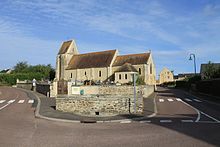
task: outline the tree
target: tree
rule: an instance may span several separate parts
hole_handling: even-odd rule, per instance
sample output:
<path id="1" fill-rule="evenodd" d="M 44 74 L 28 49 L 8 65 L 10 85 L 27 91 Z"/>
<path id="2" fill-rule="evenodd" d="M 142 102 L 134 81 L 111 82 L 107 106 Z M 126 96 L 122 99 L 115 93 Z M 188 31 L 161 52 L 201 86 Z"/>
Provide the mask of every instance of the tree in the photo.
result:
<path id="1" fill-rule="evenodd" d="M 18 62 L 14 67 L 13 73 L 22 73 L 26 72 L 26 71 L 28 68 L 29 67 L 26 61 L 20 61 L 22 62 Z"/>
<path id="2" fill-rule="evenodd" d="M 207 79 L 211 79 L 211 78 L 214 73 L 214 64 L 210 62 L 212 61 L 209 61 L 205 69 L 205 70 L 204 74 Z"/>
<path id="3" fill-rule="evenodd" d="M 204 75 L 206 79 L 219 78 L 220 76 L 220 67 L 215 67 L 214 63 L 213 63 L 210 61 L 209 61 L 205 69 L 204 74 Z"/>
<path id="4" fill-rule="evenodd" d="M 19 62 L 14 66 L 14 70 L 13 73 L 38 73 L 44 76 L 42 77 L 43 79 L 52 80 L 55 78 L 55 71 L 52 67 L 51 64 L 45 65 L 40 65 L 42 64 L 31 66 L 33 65 L 30 65 L 26 62 L 22 61 L 24 62 Z"/>

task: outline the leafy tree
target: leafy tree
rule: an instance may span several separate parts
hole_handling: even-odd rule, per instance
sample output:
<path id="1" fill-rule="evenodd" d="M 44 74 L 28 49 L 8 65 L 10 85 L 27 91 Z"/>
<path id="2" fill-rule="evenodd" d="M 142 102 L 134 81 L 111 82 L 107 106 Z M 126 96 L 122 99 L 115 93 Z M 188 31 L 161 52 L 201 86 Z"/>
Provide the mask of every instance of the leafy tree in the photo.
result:
<path id="1" fill-rule="evenodd" d="M 215 63 L 213 63 L 210 61 L 209 61 L 205 69 L 204 74 L 205 78 L 208 79 L 216 78 L 220 78 L 220 67 L 217 67 L 213 64 Z"/>
<path id="2" fill-rule="evenodd" d="M 18 62 L 14 67 L 14 69 L 13 73 L 22 73 L 26 72 L 29 66 L 26 61 L 20 61 L 22 62 Z"/>
<path id="3" fill-rule="evenodd" d="M 13 74 L 14 73 L 37 73 L 41 74 L 43 79 L 53 80 L 55 77 L 55 69 L 52 69 L 54 68 L 50 65 L 52 64 L 44 65 L 40 65 L 42 64 L 36 65 L 30 65 L 26 62 L 18 62 L 14 68 Z"/>

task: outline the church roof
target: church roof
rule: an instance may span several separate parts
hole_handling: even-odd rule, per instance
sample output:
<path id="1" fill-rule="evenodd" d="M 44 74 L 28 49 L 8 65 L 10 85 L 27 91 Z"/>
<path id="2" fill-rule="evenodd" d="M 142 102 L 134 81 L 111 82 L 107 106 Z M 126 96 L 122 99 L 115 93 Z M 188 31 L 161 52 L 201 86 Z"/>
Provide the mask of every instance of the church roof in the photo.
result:
<path id="1" fill-rule="evenodd" d="M 149 60 L 150 53 L 143 53 L 141 54 L 133 54 L 127 55 L 117 56 L 115 62 L 114 61 L 113 66 L 121 66 L 125 64 L 125 63 L 129 63 L 133 65 L 143 64 L 147 64 L 148 58 Z"/>
<path id="2" fill-rule="evenodd" d="M 67 68 L 67 70 L 74 69 L 94 68 L 103 67 L 109 67 L 111 63 L 116 52 L 116 50 L 109 50 L 107 51 L 97 52 L 82 54 L 73 55 L 71 59 Z"/>
<path id="3" fill-rule="evenodd" d="M 60 49 L 58 54 L 65 54 L 66 53 L 68 49 L 71 44 L 72 40 L 68 41 L 63 42 L 63 43 Z"/>
<path id="4" fill-rule="evenodd" d="M 129 63 L 126 63 L 120 67 L 116 72 L 137 72 L 137 71 L 133 65 Z"/>

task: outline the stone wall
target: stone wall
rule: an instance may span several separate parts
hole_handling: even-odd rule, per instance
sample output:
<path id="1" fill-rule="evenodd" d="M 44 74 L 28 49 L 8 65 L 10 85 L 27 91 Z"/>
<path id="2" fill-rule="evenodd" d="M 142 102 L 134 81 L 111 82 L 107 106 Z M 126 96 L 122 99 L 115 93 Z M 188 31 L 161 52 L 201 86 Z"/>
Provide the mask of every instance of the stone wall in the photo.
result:
<path id="1" fill-rule="evenodd" d="M 28 90 L 32 90 L 32 82 L 30 81 L 26 81 L 28 80 L 20 81 L 18 78 L 16 82 L 16 87 L 19 88 L 20 88 Z"/>
<path id="2" fill-rule="evenodd" d="M 127 86 L 129 85 L 123 86 L 117 86 L 114 85 L 110 86 L 78 86 L 81 88 L 79 89 L 84 91 L 84 95 L 133 95 L 134 91 L 134 87 L 132 86 Z M 144 97 L 147 97 L 154 92 L 154 88 L 156 88 L 152 85 L 144 85 L 142 86 L 136 86 L 136 89 L 137 93 L 142 93 Z M 69 95 L 72 95 L 72 91 L 71 93 L 70 90 L 74 90 L 69 88 Z M 75 87 L 77 86 L 73 86 L 71 87 Z"/>
<path id="3" fill-rule="evenodd" d="M 21 81 L 17 79 L 16 86 L 18 88 L 20 88 L 28 90 L 32 90 L 42 94 L 44 94 L 44 95 L 49 97 L 50 93 L 50 84 L 44 83 L 37 83 L 35 89 L 33 87 L 33 83 L 30 81 L 26 81 L 28 80 Z"/>
<path id="4" fill-rule="evenodd" d="M 63 98 L 65 97 L 60 97 L 56 98 L 56 109 L 60 111 L 66 112 L 70 112 L 81 115 L 90 116 L 111 116 L 121 114 L 126 114 L 135 113 L 134 108 L 134 99 L 133 95 L 121 96 L 99 96 L 92 95 L 88 96 L 75 96 L 69 97 Z M 143 112 L 143 99 L 141 95 L 138 95 L 136 101 L 136 114 L 142 114 Z"/>

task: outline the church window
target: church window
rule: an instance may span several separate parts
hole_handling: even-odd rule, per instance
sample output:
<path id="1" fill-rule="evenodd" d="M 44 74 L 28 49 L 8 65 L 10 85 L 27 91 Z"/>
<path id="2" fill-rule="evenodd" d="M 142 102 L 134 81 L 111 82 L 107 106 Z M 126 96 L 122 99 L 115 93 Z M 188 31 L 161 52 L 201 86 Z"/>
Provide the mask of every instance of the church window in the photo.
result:
<path id="1" fill-rule="evenodd" d="M 72 78 L 72 74 L 71 72 L 70 78 Z"/>
<path id="2" fill-rule="evenodd" d="M 127 74 L 125 74 L 125 79 L 127 79 Z"/>
<path id="3" fill-rule="evenodd" d="M 101 77 L 101 71 L 99 71 L 99 77 Z"/>
<path id="4" fill-rule="evenodd" d="M 152 74 L 152 64 L 150 64 L 150 74 Z"/>
<path id="5" fill-rule="evenodd" d="M 141 74 L 141 68 L 139 68 L 139 74 Z"/>
<path id="6" fill-rule="evenodd" d="M 85 70 L 85 74 L 86 76 L 86 72 Z"/>
<path id="7" fill-rule="evenodd" d="M 119 78 L 121 81 L 121 74 L 119 74 Z"/>

